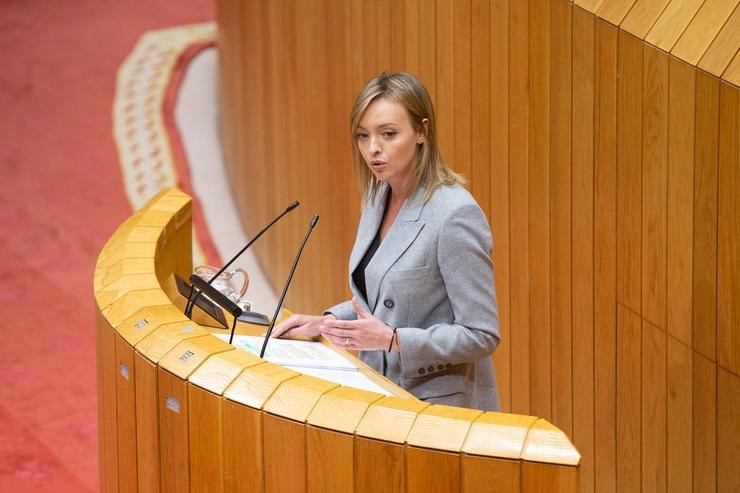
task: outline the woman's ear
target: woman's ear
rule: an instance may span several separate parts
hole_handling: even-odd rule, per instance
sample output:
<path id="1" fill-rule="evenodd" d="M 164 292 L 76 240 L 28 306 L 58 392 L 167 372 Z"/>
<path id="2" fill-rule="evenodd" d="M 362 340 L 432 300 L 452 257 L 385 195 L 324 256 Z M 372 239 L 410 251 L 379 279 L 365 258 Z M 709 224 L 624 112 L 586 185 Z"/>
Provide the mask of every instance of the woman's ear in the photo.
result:
<path id="1" fill-rule="evenodd" d="M 417 142 L 422 144 L 426 137 L 428 129 L 428 125 L 429 121 L 428 118 L 425 118 L 421 120 L 421 126 L 417 132 Z"/>

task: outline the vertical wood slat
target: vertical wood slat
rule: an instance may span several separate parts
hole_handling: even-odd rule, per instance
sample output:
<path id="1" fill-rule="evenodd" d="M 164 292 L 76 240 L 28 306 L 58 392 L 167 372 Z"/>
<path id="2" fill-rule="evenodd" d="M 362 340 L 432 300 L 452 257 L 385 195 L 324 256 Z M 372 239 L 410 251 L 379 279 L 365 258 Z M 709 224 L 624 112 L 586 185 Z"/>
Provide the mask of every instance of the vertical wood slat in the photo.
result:
<path id="1" fill-rule="evenodd" d="M 693 451 L 693 485 L 694 491 L 716 491 L 717 487 L 717 379 L 717 365 L 696 351 L 693 354 Z"/>
<path id="2" fill-rule="evenodd" d="M 115 335 L 115 362 L 117 367 L 116 376 L 116 410 L 118 455 L 118 488 L 123 491 L 136 491 L 138 486 L 137 469 L 137 447 L 136 432 L 137 428 L 136 415 L 136 391 L 135 382 L 136 378 L 133 348 L 119 335 Z"/>
<path id="3" fill-rule="evenodd" d="M 530 385 L 531 412 L 546 419 L 552 419 L 551 325 L 550 288 L 551 281 L 550 270 L 551 247 L 550 226 L 550 178 L 549 174 L 550 142 L 550 0 L 530 0 L 530 14 L 529 49 L 530 77 L 529 96 L 531 113 L 535 116 L 529 119 L 529 214 L 529 247 L 530 347 Z"/>
<path id="4" fill-rule="evenodd" d="M 189 383 L 188 387 L 190 463 L 191 472 L 190 493 L 211 492 L 218 493 L 224 491 L 222 480 L 224 450 L 222 432 L 223 427 L 222 406 L 222 399 L 220 395 L 214 394 Z"/>
<path id="5" fill-rule="evenodd" d="M 640 317 L 628 308 L 620 304 L 618 308 L 617 339 L 617 400 L 616 405 L 617 483 L 619 491 L 640 491 L 642 470 L 641 465 L 641 455 L 635 452 L 641 449 L 641 424 L 642 390 L 641 380 L 642 364 L 641 358 L 642 346 L 642 330 Z"/>
<path id="6" fill-rule="evenodd" d="M 158 432 L 158 400 L 157 367 L 137 352 L 134 357 L 134 363 L 137 434 L 136 438 L 137 448 L 137 485 L 139 491 L 158 491 L 160 480 L 159 456 L 160 452 Z"/>
<path id="7" fill-rule="evenodd" d="M 552 3 L 550 24 L 551 83 L 550 118 L 551 134 L 550 147 L 551 203 L 550 232 L 552 249 L 550 260 L 551 279 L 550 298 L 552 335 L 551 360 L 552 386 L 552 422 L 569 436 L 573 434 L 573 406 L 572 301 L 572 209 L 573 205 L 571 138 L 572 98 L 572 7 L 569 3 L 556 1 Z"/>
<path id="8" fill-rule="evenodd" d="M 693 485 L 693 465 L 692 461 L 693 433 L 692 385 L 693 371 L 692 350 L 687 346 L 669 335 L 667 349 L 667 392 L 666 413 L 667 419 L 666 448 L 667 452 L 666 457 L 667 490 L 671 492 L 691 492 Z"/>
<path id="9" fill-rule="evenodd" d="M 405 475 L 406 467 L 404 446 L 355 436 L 355 478 L 354 487 L 356 493 L 392 493 L 405 490 Z M 377 475 L 378 470 L 384 471 L 383 477 L 379 479 Z"/>
<path id="10" fill-rule="evenodd" d="M 467 493 L 504 493 L 520 491 L 521 483 L 520 463 L 516 461 L 470 456 L 464 456 L 462 468 L 462 492 Z"/>
<path id="11" fill-rule="evenodd" d="M 582 10 L 575 8 L 573 12 L 572 69 L 572 218 L 572 236 L 575 240 L 572 245 L 572 268 L 573 405 L 573 440 L 582 455 L 579 474 L 580 491 L 594 491 L 594 428 L 595 424 L 594 401 L 595 368 L 594 355 L 594 256 L 594 180 L 595 47 L 595 24 L 593 18 Z"/>
<path id="12" fill-rule="evenodd" d="M 187 382 L 159 367 L 157 368 L 158 392 L 160 460 L 160 488 L 163 493 L 172 492 L 189 491 L 190 485 L 189 448 L 188 431 L 189 415 Z"/>
<path id="13" fill-rule="evenodd" d="M 436 91 L 435 108 L 437 117 L 439 146 L 446 160 L 454 169 L 458 170 L 456 162 L 455 147 L 455 106 L 454 102 L 455 98 L 454 73 L 455 62 L 454 57 L 455 53 L 454 8 L 454 3 L 441 0 L 436 0 L 436 62 L 435 66 L 436 72 Z"/>
<path id="14" fill-rule="evenodd" d="M 601 20 L 596 20 L 595 118 L 594 197 L 594 358 L 595 365 L 594 390 L 594 414 L 600 418 L 595 420 L 595 491 L 616 492 L 616 411 L 617 325 L 616 285 L 617 247 L 617 106 L 618 34 L 616 29 Z"/>
<path id="15" fill-rule="evenodd" d="M 454 6 L 453 11 L 453 80 L 454 102 L 452 106 L 453 112 L 453 145 L 452 150 L 454 159 L 450 162 L 456 170 L 471 180 L 471 189 L 476 190 L 476 178 L 472 173 L 472 142 L 471 138 L 472 124 L 472 115 L 475 110 L 472 105 L 472 35 L 471 31 L 472 19 L 472 9 L 471 0 L 461 0 L 452 2 Z"/>
<path id="16" fill-rule="evenodd" d="M 306 433 L 307 491 L 319 493 L 330 491 L 351 491 L 356 483 L 353 476 L 354 466 L 354 444 L 352 436 L 311 426 L 306 426 Z M 377 483 L 379 478 L 372 482 Z"/>
<path id="17" fill-rule="evenodd" d="M 406 463 L 407 467 L 406 476 L 406 493 L 450 493 L 459 492 L 461 483 L 460 459 L 457 454 L 408 446 L 406 452 Z"/>
<path id="18" fill-rule="evenodd" d="M 307 492 L 306 477 L 306 442 L 305 425 L 280 417 L 263 413 L 262 423 L 263 431 L 263 449 L 264 483 L 265 491 L 288 491 L 298 493 Z"/>
<path id="19" fill-rule="evenodd" d="M 718 491 L 727 493 L 740 490 L 740 468 L 738 468 L 738 458 L 740 458 L 740 377 L 720 367 L 719 369 L 717 394 L 718 400 L 717 426 L 720 431 L 718 435 L 717 454 L 718 458 L 717 471 L 717 477 Z"/>
<path id="20" fill-rule="evenodd" d="M 642 491 L 649 491 L 656 492 L 667 491 L 666 480 L 666 460 L 667 452 L 666 437 L 667 425 L 666 420 L 667 352 L 667 337 L 665 331 L 648 322 L 643 317 L 642 336 L 642 389 L 641 430 L 642 434 L 640 447 L 641 451 Z"/>
<path id="21" fill-rule="evenodd" d="M 262 455 L 262 412 L 228 400 L 223 401 L 223 441 L 224 453 L 223 476 L 224 490 L 228 492 L 245 492 L 262 493 L 264 489 L 264 473 Z"/>

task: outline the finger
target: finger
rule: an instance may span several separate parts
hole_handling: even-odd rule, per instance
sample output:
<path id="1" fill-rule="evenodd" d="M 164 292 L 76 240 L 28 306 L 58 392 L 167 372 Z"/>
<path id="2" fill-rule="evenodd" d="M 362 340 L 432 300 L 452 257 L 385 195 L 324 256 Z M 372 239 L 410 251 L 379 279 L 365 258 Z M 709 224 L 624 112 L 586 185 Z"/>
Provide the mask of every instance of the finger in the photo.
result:
<path id="1" fill-rule="evenodd" d="M 356 297 L 352 297 L 352 304 L 353 308 L 360 318 L 372 318 L 372 315 L 357 301 Z"/>
<path id="2" fill-rule="evenodd" d="M 322 327 L 332 327 L 344 329 L 349 330 L 354 330 L 359 329 L 360 323 L 364 323 L 364 321 L 350 320 L 331 320 L 323 322 Z"/>
<path id="3" fill-rule="evenodd" d="M 322 335 L 327 334 L 333 337 L 341 338 L 345 338 L 352 337 L 353 331 L 349 330 L 339 329 L 326 327 L 321 331 Z"/>
<path id="4" fill-rule="evenodd" d="M 330 335 L 326 335 L 325 338 L 330 341 L 333 345 L 341 347 L 352 347 L 354 343 L 352 339 L 347 337 L 338 337 Z"/>
<path id="5" fill-rule="evenodd" d="M 277 338 L 281 336 L 286 335 L 284 333 L 295 327 L 299 325 L 296 315 L 293 315 L 276 326 L 273 330 L 271 334 L 271 338 Z"/>

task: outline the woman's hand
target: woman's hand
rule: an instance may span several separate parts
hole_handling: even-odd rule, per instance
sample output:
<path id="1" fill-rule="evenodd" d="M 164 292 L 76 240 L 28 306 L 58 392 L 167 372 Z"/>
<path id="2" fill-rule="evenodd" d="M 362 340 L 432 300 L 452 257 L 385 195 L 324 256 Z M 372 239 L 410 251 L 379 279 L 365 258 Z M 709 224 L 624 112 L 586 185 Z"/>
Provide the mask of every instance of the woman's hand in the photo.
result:
<path id="1" fill-rule="evenodd" d="M 321 334 L 337 346 L 350 349 L 373 350 L 388 350 L 393 334 L 393 329 L 375 317 L 366 310 L 353 297 L 352 306 L 358 316 L 358 320 L 329 320 L 324 323 Z"/>
<path id="2" fill-rule="evenodd" d="M 280 338 L 289 338 L 299 336 L 316 337 L 321 334 L 325 322 L 337 319 L 333 314 L 319 316 L 315 316 L 299 314 L 294 314 L 276 326 L 273 330 L 271 337 Z"/>

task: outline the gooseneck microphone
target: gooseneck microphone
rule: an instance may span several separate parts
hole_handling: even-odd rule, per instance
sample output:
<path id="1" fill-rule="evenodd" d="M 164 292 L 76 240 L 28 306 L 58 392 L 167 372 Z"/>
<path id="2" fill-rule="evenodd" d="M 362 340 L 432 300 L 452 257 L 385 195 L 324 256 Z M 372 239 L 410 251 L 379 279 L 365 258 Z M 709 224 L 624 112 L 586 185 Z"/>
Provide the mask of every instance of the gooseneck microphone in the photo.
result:
<path id="1" fill-rule="evenodd" d="M 210 285 L 235 261 L 264 233 L 269 229 L 286 214 L 299 206 L 300 204 L 298 199 L 291 204 L 268 224 L 260 230 L 254 238 L 253 238 L 206 283 Z M 188 318 L 192 318 L 192 311 L 200 293 L 200 289 L 194 296 L 192 283 L 184 313 Z"/>
<path id="2" fill-rule="evenodd" d="M 289 286 L 291 282 L 299 260 L 302 252 L 307 242 L 310 235 L 317 223 L 319 218 L 319 214 L 315 214 L 312 218 L 311 222 L 304 238 L 294 259 L 293 264 L 288 277 L 285 283 L 279 300 L 273 317 L 271 321 L 264 340 L 260 355 L 262 359 L 265 353 L 267 344 L 279 314 Z"/>

